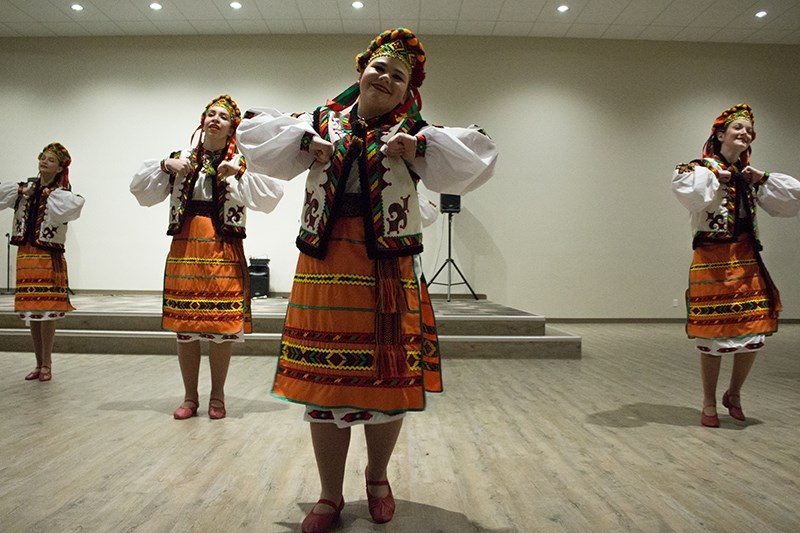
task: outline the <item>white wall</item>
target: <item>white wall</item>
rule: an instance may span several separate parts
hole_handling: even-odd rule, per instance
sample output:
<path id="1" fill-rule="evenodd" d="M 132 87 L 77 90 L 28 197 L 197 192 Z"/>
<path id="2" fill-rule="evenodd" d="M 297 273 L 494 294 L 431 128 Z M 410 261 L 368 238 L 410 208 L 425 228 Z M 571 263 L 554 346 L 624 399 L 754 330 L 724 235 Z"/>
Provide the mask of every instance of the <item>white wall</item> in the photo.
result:
<path id="1" fill-rule="evenodd" d="M 726 107 L 746 100 L 757 114 L 753 165 L 800 177 L 797 119 L 800 115 L 800 46 L 675 43 L 591 40 L 422 36 L 429 56 L 428 78 L 423 86 L 423 114 L 429 122 L 450 125 L 481 124 L 497 142 L 501 153 L 495 179 L 462 199 L 462 212 L 454 217 L 454 257 L 473 287 L 491 300 L 554 318 L 675 318 L 683 316 L 683 296 L 691 254 L 688 215 L 672 196 L 668 182 L 674 165 L 697 157 L 715 116 Z M 36 156 L 44 145 L 57 139 L 71 149 L 73 189 L 88 199 L 82 218 L 71 224 L 67 248 L 71 285 L 76 290 L 159 290 L 169 239 L 166 235 L 167 205 L 141 209 L 128 191 L 129 180 L 143 159 L 161 157 L 187 144 L 205 104 L 219 93 L 230 93 L 242 107 L 271 106 L 287 111 L 308 111 L 355 80 L 353 58 L 373 36 L 215 36 L 156 38 L 0 39 L 0 92 L 3 104 L 0 121 L 5 156 L 0 181 L 16 180 L 36 173 Z M 271 259 L 271 290 L 288 293 L 297 253 L 293 245 L 302 198 L 302 181 L 290 182 L 283 202 L 273 214 L 249 213 L 246 254 Z M 771 219 L 763 213 L 760 220 L 765 259 L 782 291 L 786 318 L 800 318 L 800 291 L 796 267 L 800 262 L 800 222 L 796 219 Z M 446 216 L 426 231 L 425 269 L 431 276 L 446 257 Z M 10 228 L 11 213 L 0 212 L 0 228 Z M 5 245 L 0 254 L 5 275 Z"/>

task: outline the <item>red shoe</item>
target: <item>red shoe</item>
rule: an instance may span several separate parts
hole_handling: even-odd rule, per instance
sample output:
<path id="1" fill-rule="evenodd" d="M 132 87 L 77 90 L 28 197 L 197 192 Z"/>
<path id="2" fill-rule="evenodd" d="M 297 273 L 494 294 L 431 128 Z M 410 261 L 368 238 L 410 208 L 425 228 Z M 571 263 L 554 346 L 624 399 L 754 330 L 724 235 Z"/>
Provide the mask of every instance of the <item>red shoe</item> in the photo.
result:
<path id="1" fill-rule="evenodd" d="M 732 395 L 727 391 L 723 394 L 722 401 L 723 406 L 727 408 L 730 416 L 737 420 L 741 421 L 745 421 L 746 419 L 742 409 L 740 405 L 733 405 L 730 400 L 730 398 L 735 398 L 739 399 L 739 395 Z"/>
<path id="2" fill-rule="evenodd" d="M 198 405 L 195 401 L 190 399 L 186 399 L 181 406 L 180 406 L 173 412 L 174 419 L 179 420 L 183 420 L 188 419 L 197 415 Z M 194 404 L 190 407 L 183 405 L 188 403 Z"/>
<path id="3" fill-rule="evenodd" d="M 51 368 L 46 366 L 42 366 L 40 370 L 38 378 L 40 382 L 46 382 L 51 380 L 52 378 L 52 373 Z"/>
<path id="4" fill-rule="evenodd" d="M 226 411 L 224 403 L 222 400 L 214 399 L 209 400 L 208 415 L 210 419 L 222 419 L 226 417 Z M 211 404 L 211 402 L 216 402 L 220 405 L 219 407 Z"/>
<path id="5" fill-rule="evenodd" d="M 36 367 L 35 369 L 26 375 L 24 379 L 28 381 L 37 380 L 39 379 L 40 375 L 41 367 Z"/>
<path id="6" fill-rule="evenodd" d="M 337 506 L 333 501 L 325 499 L 320 499 L 315 505 L 323 504 L 335 510 L 331 513 L 315 513 L 313 507 L 304 519 L 301 526 L 302 533 L 326 533 L 332 530 L 339 522 L 341 512 L 344 506 L 344 500 L 342 496 L 341 503 Z"/>
<path id="7" fill-rule="evenodd" d="M 376 523 L 382 524 L 390 521 L 394 514 L 396 506 L 392 491 L 388 480 L 378 481 L 374 481 L 366 480 L 367 489 L 368 505 L 370 514 Z M 369 491 L 370 486 L 388 486 L 388 495 L 381 497 L 373 496 Z"/>
<path id="8" fill-rule="evenodd" d="M 714 428 L 719 428 L 720 424 L 718 416 L 715 411 L 714 415 L 709 415 L 704 412 L 708 408 L 716 408 L 712 405 L 708 406 L 704 406 L 701 412 L 701 425 L 705 427 Z"/>

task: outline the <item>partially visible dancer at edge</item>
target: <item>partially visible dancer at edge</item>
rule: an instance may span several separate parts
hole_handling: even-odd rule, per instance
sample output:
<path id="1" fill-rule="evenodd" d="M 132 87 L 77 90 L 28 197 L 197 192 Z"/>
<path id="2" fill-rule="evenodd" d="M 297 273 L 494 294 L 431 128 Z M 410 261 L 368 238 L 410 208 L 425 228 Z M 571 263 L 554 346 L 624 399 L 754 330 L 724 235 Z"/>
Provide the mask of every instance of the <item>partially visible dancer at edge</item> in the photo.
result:
<path id="1" fill-rule="evenodd" d="M 244 334 L 251 332 L 249 277 L 242 242 L 245 237 L 246 208 L 270 213 L 283 195 L 283 184 L 266 176 L 249 171 L 244 158 L 237 152 L 236 131 L 242 117 L 236 102 L 229 95 L 221 95 L 210 102 L 203 111 L 199 125 L 192 137 L 201 132 L 195 147 L 174 152 L 163 160 L 146 160 L 133 178 L 130 189 L 141 206 L 151 206 L 169 198 L 170 208 L 167 234 L 174 237 L 167 258 L 164 278 L 162 328 L 176 333 L 179 364 L 184 386 L 184 402 L 172 413 L 175 419 L 182 420 L 196 416 L 199 405 L 198 384 L 202 341 L 208 342 L 211 385 L 208 414 L 212 420 L 226 417 L 224 389 L 234 342 L 244 342 Z"/>
<path id="2" fill-rule="evenodd" d="M 772 216 L 792 217 L 800 211 L 800 182 L 784 174 L 764 171 L 750 165 L 751 143 L 756 138 L 753 111 L 747 104 L 739 104 L 724 111 L 713 123 L 711 133 L 703 148 L 701 158 L 677 166 L 672 179 L 673 190 L 679 200 L 690 212 L 693 231 L 693 256 L 687 294 L 687 333 L 695 342 L 700 355 L 703 396 L 701 422 L 703 426 L 717 428 L 720 424 L 716 408 L 716 388 L 723 355 L 732 355 L 733 363 L 729 386 L 721 401 L 735 420 L 746 421 L 740 398 L 742 387 L 766 338 L 776 331 L 781 304 L 779 294 L 762 260 L 756 218 L 758 206 Z"/>
<path id="3" fill-rule="evenodd" d="M 55 141 L 44 147 L 38 157 L 38 176 L 25 181 L 0 184 L 0 209 L 13 207 L 14 211 L 11 238 L 11 244 L 17 245 L 15 310 L 30 328 L 36 360 L 36 368 L 25 376 L 25 380 L 46 382 L 52 380 L 52 353 L 54 345 L 57 320 L 65 317 L 67 312 L 75 310 L 70 302 L 66 261 L 64 257 L 67 227 L 67 223 L 79 217 L 84 204 L 84 198 L 72 192 L 69 180 L 69 168 L 71 157 L 67 149 Z"/>
<path id="4" fill-rule="evenodd" d="M 240 129 L 241 147 L 252 167 L 278 178 L 291 179 L 309 169 L 297 247 L 300 251 L 282 338 L 282 346 L 272 393 L 278 397 L 304 405 L 321 483 L 320 498 L 302 522 L 303 533 L 328 531 L 338 523 L 344 506 L 343 483 L 352 425 L 363 424 L 367 446 L 366 489 L 370 514 L 377 524 L 391 521 L 396 506 L 386 472 L 407 411 L 425 410 L 425 393 L 440 383 L 425 371 L 418 254 L 422 251 L 422 226 L 416 188 L 420 179 L 430 191 L 463 195 L 491 178 L 498 153 L 492 140 L 476 128 L 431 127 L 422 119 L 419 89 L 425 76 L 426 56 L 422 45 L 410 30 L 399 28 L 383 32 L 355 59 L 359 81 L 312 113 L 295 116 L 264 108 L 250 110 Z"/>

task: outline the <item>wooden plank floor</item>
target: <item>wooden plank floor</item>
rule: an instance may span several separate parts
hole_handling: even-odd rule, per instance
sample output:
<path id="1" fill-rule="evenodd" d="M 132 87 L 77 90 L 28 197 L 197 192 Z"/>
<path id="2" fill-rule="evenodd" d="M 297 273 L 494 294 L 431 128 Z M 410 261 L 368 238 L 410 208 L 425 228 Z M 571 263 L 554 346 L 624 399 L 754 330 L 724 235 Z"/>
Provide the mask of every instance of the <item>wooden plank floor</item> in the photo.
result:
<path id="1" fill-rule="evenodd" d="M 497 360 L 457 359 L 444 362 L 445 394 L 431 396 L 427 412 L 409 415 L 389 472 L 399 506 L 394 521 L 381 527 L 370 522 L 363 485 L 364 457 L 363 430 L 354 430 L 346 481 L 342 531 L 363 532 L 791 532 L 800 531 L 800 358 L 800 324 L 784 324 L 759 358 L 742 396 L 749 423 L 735 426 L 725 413 L 720 430 L 699 427 L 700 388 L 697 358 L 684 338 L 682 324 L 571 324 L 563 326 L 584 339 L 583 360 Z M 182 398 L 176 358 L 162 356 L 56 355 L 52 383 L 24 382 L 22 376 L 32 368 L 32 354 L 0 353 L 0 531 L 185 532 L 299 532 L 299 523 L 318 494 L 318 480 L 302 408 L 270 398 L 268 391 L 275 364 L 274 357 L 234 357 L 228 381 L 229 418 L 218 422 L 207 419 L 208 365 L 203 360 L 201 417 L 175 422 L 170 414 Z M 724 390 L 730 363 L 724 362 L 720 390 Z"/>

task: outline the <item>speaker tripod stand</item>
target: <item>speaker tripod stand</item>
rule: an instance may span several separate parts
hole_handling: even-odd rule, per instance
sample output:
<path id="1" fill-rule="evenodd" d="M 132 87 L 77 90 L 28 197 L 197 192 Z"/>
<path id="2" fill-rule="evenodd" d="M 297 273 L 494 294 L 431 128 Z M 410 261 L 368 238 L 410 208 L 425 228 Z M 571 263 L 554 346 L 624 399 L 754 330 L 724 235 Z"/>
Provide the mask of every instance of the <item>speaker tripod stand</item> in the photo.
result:
<path id="1" fill-rule="evenodd" d="M 452 221 L 454 212 L 448 212 L 448 253 L 447 258 L 443 264 L 442 264 L 428 283 L 428 285 L 447 285 L 447 302 L 451 301 L 451 287 L 455 285 L 466 285 L 473 297 L 478 301 L 478 297 L 467 281 L 465 277 L 452 257 Z M 447 266 L 447 283 L 442 282 L 436 283 L 435 280 L 445 268 Z M 452 269 L 455 269 L 462 281 L 455 283 L 452 282 Z"/>

